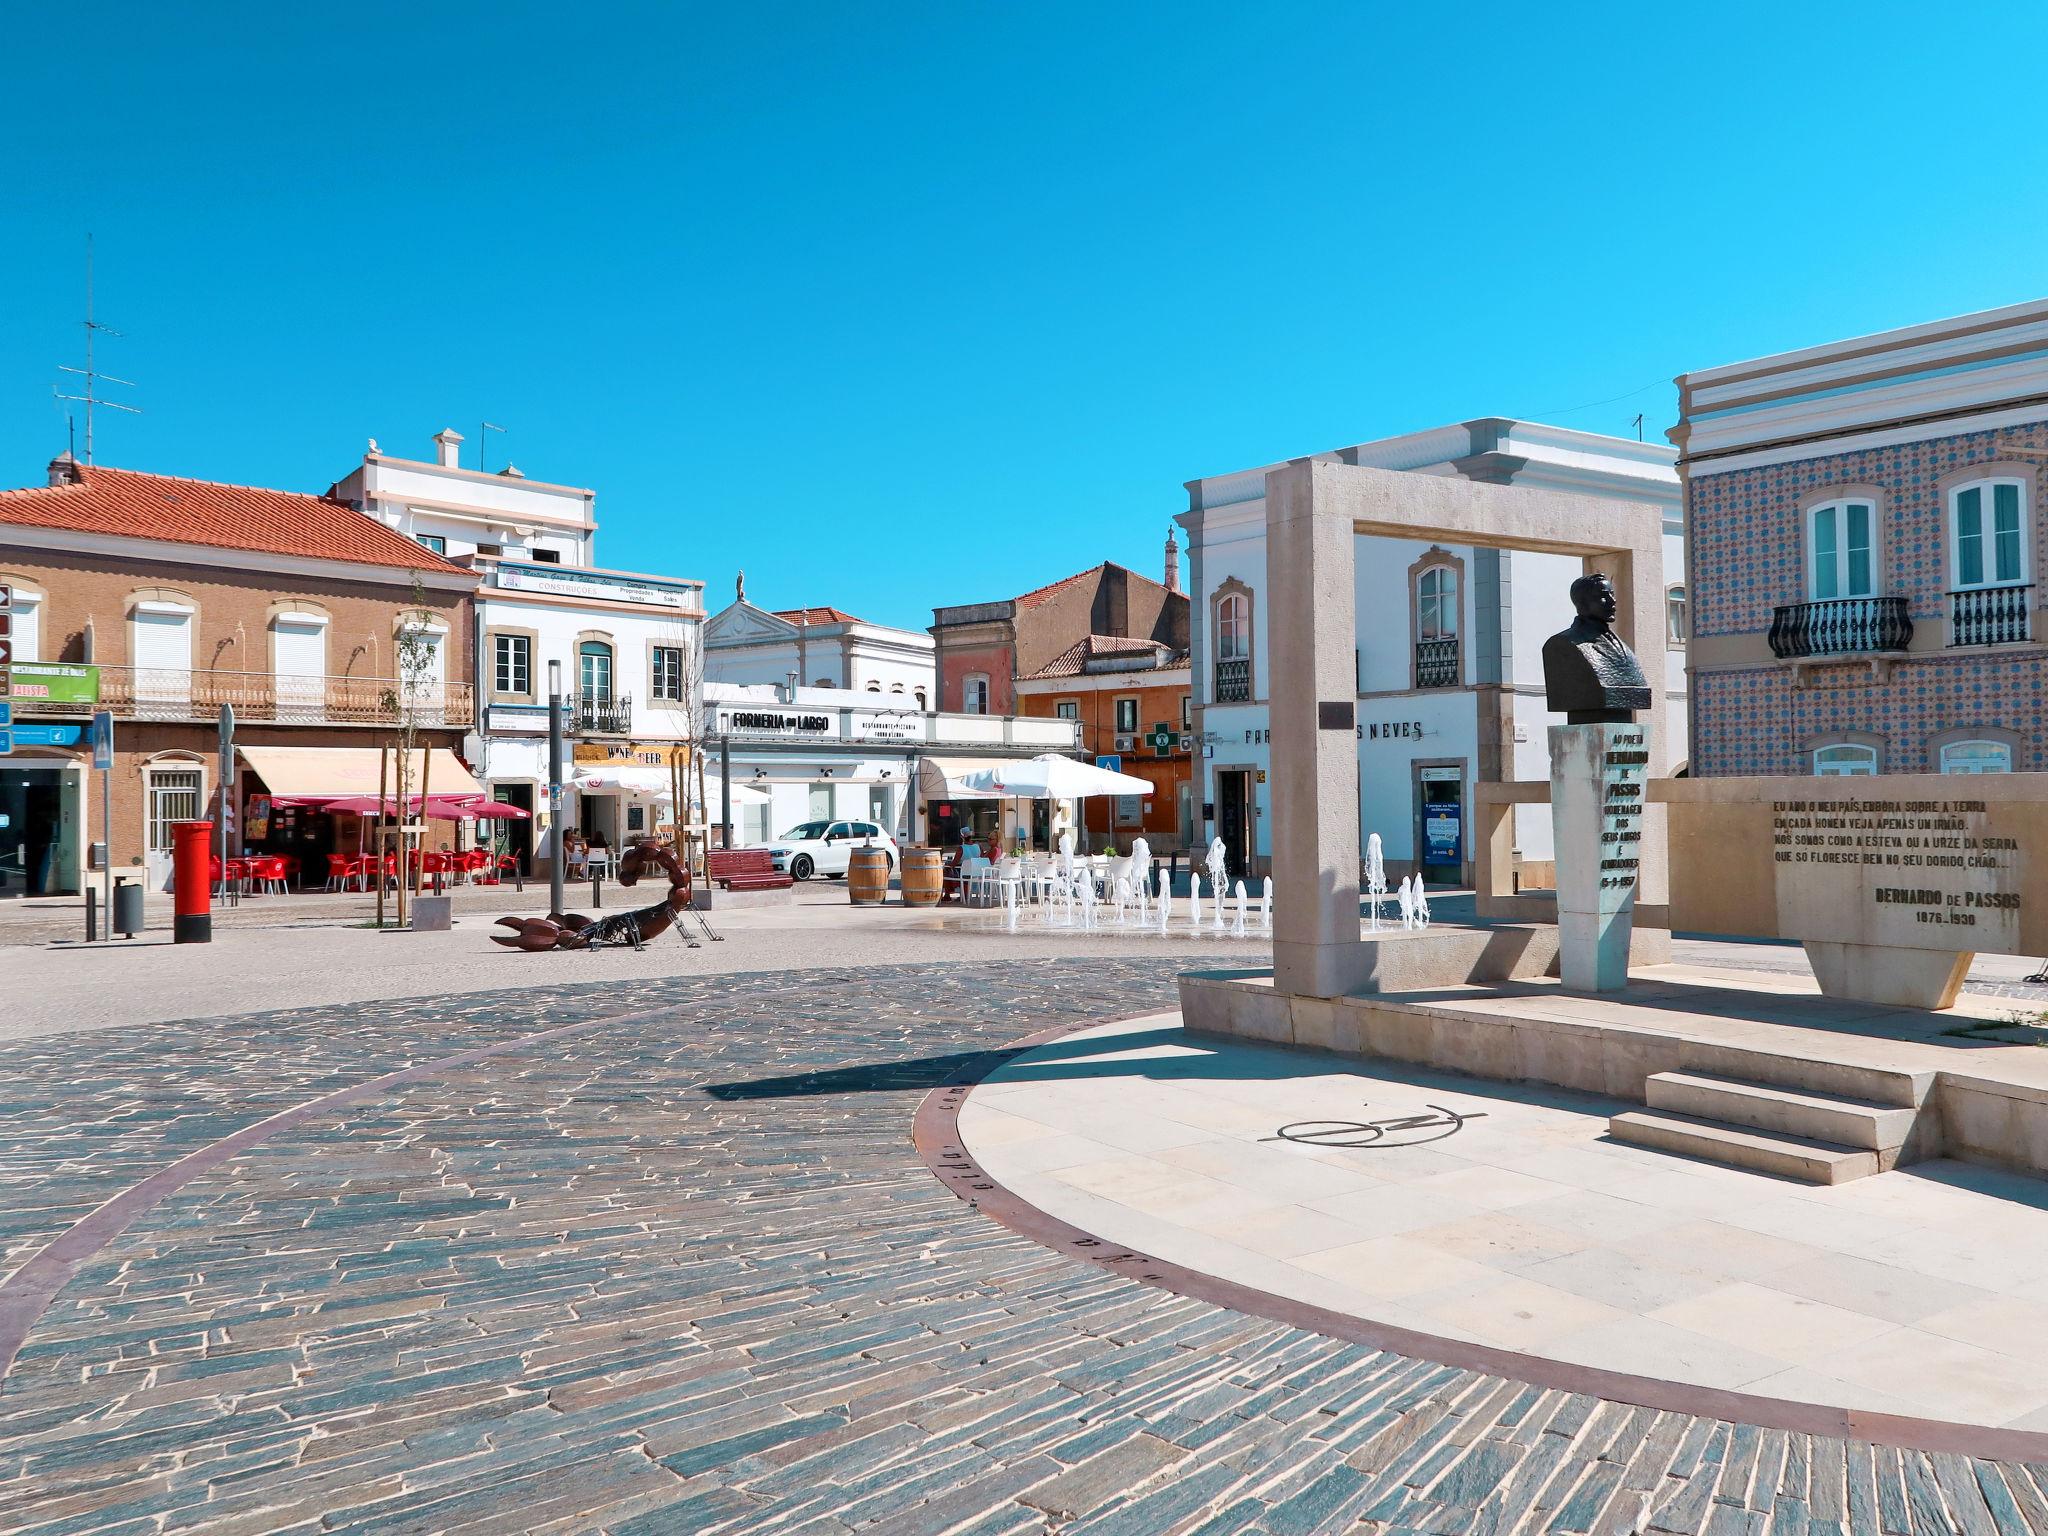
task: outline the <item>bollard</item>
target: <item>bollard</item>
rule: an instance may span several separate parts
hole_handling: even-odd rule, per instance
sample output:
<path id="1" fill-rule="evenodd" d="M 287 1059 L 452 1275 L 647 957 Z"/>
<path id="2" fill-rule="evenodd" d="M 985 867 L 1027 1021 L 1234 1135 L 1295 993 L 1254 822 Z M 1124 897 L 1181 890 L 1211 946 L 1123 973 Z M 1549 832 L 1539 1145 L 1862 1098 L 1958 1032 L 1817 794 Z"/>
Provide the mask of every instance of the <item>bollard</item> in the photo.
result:
<path id="1" fill-rule="evenodd" d="M 98 892 L 88 889 L 85 893 L 85 942 L 89 944 L 97 942 L 97 930 Z"/>
<path id="2" fill-rule="evenodd" d="M 593 910 L 602 910 L 601 889 L 602 875 L 600 871 L 593 871 L 591 876 L 592 892 L 592 904 Z"/>

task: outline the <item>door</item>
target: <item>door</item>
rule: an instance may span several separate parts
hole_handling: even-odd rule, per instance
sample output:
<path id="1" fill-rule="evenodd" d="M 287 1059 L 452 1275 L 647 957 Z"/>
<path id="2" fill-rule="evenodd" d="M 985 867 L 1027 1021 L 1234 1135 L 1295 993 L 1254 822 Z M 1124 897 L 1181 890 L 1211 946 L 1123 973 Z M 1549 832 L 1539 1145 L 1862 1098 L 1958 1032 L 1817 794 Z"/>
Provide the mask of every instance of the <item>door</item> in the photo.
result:
<path id="1" fill-rule="evenodd" d="M 170 883 L 173 839 L 170 828 L 174 822 L 202 818 L 202 773 L 200 768 L 151 768 L 147 778 L 146 830 L 145 853 L 148 890 L 167 890 Z"/>
<path id="2" fill-rule="evenodd" d="M 65 768 L 33 767 L 11 759 L 4 775 L 0 775 L 0 896 L 69 894 L 74 891 L 73 878 L 77 854 L 77 782 Z"/>
<path id="3" fill-rule="evenodd" d="M 1419 842 L 1421 873 L 1426 884 L 1460 885 L 1464 852 L 1464 819 L 1462 770 L 1454 767 L 1420 769 L 1419 808 L 1421 837 Z"/>
<path id="4" fill-rule="evenodd" d="M 190 712 L 192 691 L 191 613 L 139 609 L 133 614 L 132 643 L 135 697 L 139 713 L 156 718 L 181 717 Z"/>
<path id="5" fill-rule="evenodd" d="M 820 873 L 844 874 L 849 867 L 851 851 L 855 843 L 852 824 L 844 821 L 834 821 L 828 826 L 826 843 L 817 856 Z"/>
<path id="6" fill-rule="evenodd" d="M 1217 773 L 1216 834 L 1224 844 L 1228 876 L 1232 880 L 1247 879 L 1253 853 L 1252 832 L 1254 813 L 1252 776 L 1249 770 L 1225 770 Z"/>
<path id="7" fill-rule="evenodd" d="M 312 619 L 279 619 L 273 627 L 274 658 L 277 719 L 320 721 L 325 716 L 326 624 Z"/>

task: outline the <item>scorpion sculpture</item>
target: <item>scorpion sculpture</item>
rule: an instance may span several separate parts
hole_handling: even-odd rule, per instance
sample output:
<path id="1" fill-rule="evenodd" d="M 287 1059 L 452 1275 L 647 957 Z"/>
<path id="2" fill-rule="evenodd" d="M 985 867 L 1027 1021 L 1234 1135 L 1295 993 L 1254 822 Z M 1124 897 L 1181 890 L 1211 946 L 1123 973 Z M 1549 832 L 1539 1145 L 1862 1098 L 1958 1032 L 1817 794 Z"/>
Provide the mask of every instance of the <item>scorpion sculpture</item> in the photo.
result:
<path id="1" fill-rule="evenodd" d="M 692 904 L 692 884 L 689 870 L 664 841 L 645 838 L 633 846 L 621 859 L 617 877 L 621 885 L 633 886 L 652 865 L 666 872 L 671 886 L 664 900 L 640 909 L 594 918 L 575 913 L 551 913 L 545 918 L 500 917 L 498 924 L 513 930 L 515 936 L 491 935 L 495 943 L 530 952 L 624 946 L 637 950 L 672 927 L 690 948 L 701 946 L 678 922 L 687 911 L 705 937 L 717 942 L 721 938 Z"/>

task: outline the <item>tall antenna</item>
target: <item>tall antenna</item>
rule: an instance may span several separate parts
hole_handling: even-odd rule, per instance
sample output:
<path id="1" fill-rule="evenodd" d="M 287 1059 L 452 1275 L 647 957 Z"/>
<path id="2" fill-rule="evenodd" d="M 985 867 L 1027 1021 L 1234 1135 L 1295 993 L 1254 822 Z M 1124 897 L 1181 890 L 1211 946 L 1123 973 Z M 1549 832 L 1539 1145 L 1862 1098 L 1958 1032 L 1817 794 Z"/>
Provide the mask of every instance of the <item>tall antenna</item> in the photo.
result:
<path id="1" fill-rule="evenodd" d="M 487 440 L 485 434 L 494 431 L 503 434 L 507 429 L 487 421 L 481 421 L 479 433 L 479 472 L 487 471 Z"/>
<path id="2" fill-rule="evenodd" d="M 134 414 L 140 414 L 140 408 L 100 398 L 96 389 L 100 382 L 135 387 L 133 382 L 100 373 L 95 368 L 95 338 L 100 333 L 119 338 L 123 333 L 97 321 L 94 314 L 94 268 L 93 235 L 87 235 L 87 300 L 84 324 L 86 336 L 84 369 L 59 364 L 59 370 L 79 375 L 84 379 L 83 394 L 58 394 L 57 398 L 82 403 L 85 407 L 86 465 L 92 465 L 94 457 L 93 409 L 98 405 Z"/>
<path id="3" fill-rule="evenodd" d="M 1637 429 L 1639 442 L 1644 440 L 1644 413 L 1637 414 L 1632 423 Z"/>

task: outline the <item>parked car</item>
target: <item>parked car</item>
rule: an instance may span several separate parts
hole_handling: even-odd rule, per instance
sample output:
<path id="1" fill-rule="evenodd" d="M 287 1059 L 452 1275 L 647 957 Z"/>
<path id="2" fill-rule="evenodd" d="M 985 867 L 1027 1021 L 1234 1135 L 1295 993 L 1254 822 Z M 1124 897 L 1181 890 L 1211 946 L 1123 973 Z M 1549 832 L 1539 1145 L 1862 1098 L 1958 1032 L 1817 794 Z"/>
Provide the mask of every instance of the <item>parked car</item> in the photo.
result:
<path id="1" fill-rule="evenodd" d="M 899 853 L 892 837 L 873 822 L 851 820 L 811 821 L 793 828 L 767 848 L 776 870 L 785 871 L 796 881 L 808 880 L 815 875 L 845 876 L 853 850 L 869 843 L 886 850 L 892 874 L 899 863 Z"/>

